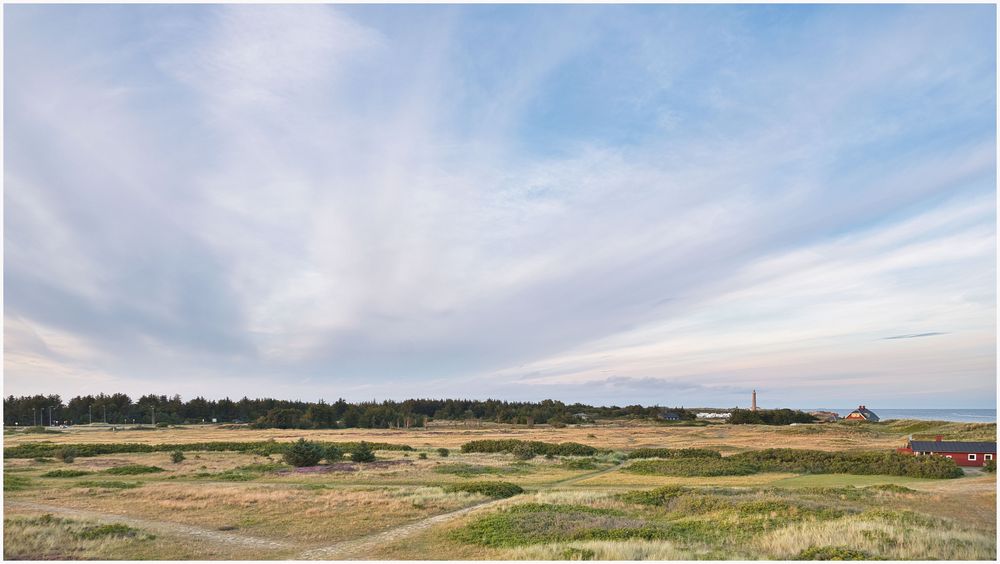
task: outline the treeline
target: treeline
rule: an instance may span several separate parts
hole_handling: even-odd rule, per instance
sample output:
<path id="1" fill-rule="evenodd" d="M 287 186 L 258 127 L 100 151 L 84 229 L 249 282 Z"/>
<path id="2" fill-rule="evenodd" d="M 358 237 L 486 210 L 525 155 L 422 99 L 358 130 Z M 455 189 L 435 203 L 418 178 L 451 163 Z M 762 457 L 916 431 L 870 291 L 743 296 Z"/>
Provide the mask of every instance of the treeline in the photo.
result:
<path id="1" fill-rule="evenodd" d="M 208 400 L 200 396 L 184 402 L 180 396 L 146 395 L 134 400 L 124 393 L 77 396 L 64 403 L 59 395 L 9 396 L 4 400 L 4 425 L 30 426 L 34 425 L 99 423 L 120 424 L 150 424 L 154 417 L 157 424 L 189 424 L 209 422 L 230 423 L 250 423 L 261 428 L 369 428 L 420 427 L 430 420 L 479 420 L 510 424 L 544 424 L 561 425 L 603 419 L 658 419 L 667 413 L 675 413 L 683 420 L 695 420 L 695 413 L 683 408 L 665 408 L 658 406 L 597 407 L 579 403 L 569 404 L 553 400 L 537 402 L 511 402 L 496 400 L 416 399 L 399 402 L 395 401 L 349 403 L 341 398 L 334 403 L 279 400 L 269 398 Z"/>
<path id="2" fill-rule="evenodd" d="M 788 409 L 760 410 L 754 411 L 742 409 L 733 409 L 728 420 L 729 424 L 753 424 L 776 425 L 788 425 L 794 423 L 813 423 L 817 421 L 815 417 L 807 413 L 801 411 Z"/>

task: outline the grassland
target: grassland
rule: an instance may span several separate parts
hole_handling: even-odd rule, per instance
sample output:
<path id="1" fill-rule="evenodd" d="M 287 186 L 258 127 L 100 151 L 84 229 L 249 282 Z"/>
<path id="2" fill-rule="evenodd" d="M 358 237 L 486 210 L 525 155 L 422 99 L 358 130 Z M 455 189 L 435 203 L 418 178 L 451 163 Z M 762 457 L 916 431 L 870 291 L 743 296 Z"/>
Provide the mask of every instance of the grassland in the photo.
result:
<path id="1" fill-rule="evenodd" d="M 831 451 L 882 451 L 900 446 L 906 434 L 942 434 L 949 438 L 995 440 L 996 425 L 913 422 L 891 422 L 877 425 L 840 424 L 781 427 L 711 425 L 700 427 L 630 424 L 552 428 L 461 426 L 406 430 L 286 431 L 237 429 L 213 426 L 115 432 L 98 428 L 74 428 L 54 435 L 5 431 L 4 447 L 47 440 L 59 445 L 110 443 L 177 444 L 307 439 L 336 442 L 368 441 L 413 446 L 414 451 L 378 450 L 375 464 L 340 463 L 298 470 L 284 464 L 279 455 L 235 451 L 187 451 L 184 461 L 173 463 L 168 452 L 125 453 L 78 457 L 70 464 L 50 458 L 5 458 L 5 559 L 355 559 L 725 559 L 855 557 L 902 559 L 996 559 L 996 477 L 982 474 L 947 480 L 895 476 L 761 472 L 735 476 L 682 476 L 644 475 L 627 472 L 626 454 L 640 448 L 712 448 L 727 455 L 776 446 Z M 461 444 L 482 439 L 519 439 L 554 443 L 576 442 L 597 447 L 602 453 L 588 457 L 539 456 L 523 461 L 508 453 L 461 453 Z M 441 446 L 452 450 L 446 458 L 436 452 Z M 515 484 L 518 488 L 489 485 L 497 482 Z"/>

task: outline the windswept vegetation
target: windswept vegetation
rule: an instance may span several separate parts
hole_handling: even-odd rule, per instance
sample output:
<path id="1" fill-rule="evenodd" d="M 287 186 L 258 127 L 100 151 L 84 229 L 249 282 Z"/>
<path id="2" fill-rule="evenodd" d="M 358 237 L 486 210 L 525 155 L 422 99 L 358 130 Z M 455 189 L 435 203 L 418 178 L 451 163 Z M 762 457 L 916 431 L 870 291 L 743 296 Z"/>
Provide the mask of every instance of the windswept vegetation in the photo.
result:
<path id="1" fill-rule="evenodd" d="M 25 443 L 4 448 L 4 458 L 30 458 L 52 456 L 70 447 L 76 457 L 90 457 L 111 454 L 161 452 L 179 451 L 184 452 L 198 451 L 209 452 L 239 452 L 256 454 L 262 456 L 283 455 L 292 444 L 272 441 L 252 441 L 250 442 L 222 442 L 163 444 L 125 443 L 59 444 L 44 442 Z M 373 450 L 412 451 L 412 446 L 387 443 L 369 443 L 367 447 Z M 334 446 L 343 451 L 354 451 L 360 442 L 346 442 L 334 443 L 318 441 L 311 441 L 315 444 L 324 449 Z"/>
<path id="2" fill-rule="evenodd" d="M 659 460 L 640 460 L 629 465 L 624 471 L 639 474 L 677 476 L 731 476 L 746 475 L 764 472 L 785 472 L 819 474 L 843 474 L 904 476 L 918 478 L 958 478 L 964 473 L 952 460 L 942 457 L 918 457 L 892 452 L 832 452 L 791 449 L 766 449 L 751 451 L 717 459 L 710 458 L 698 459 L 687 458 Z"/>
<path id="3" fill-rule="evenodd" d="M 549 443 L 538 441 L 525 441 L 514 439 L 503 439 L 499 440 L 477 440 L 468 442 L 462 445 L 461 449 L 462 453 L 514 453 L 522 450 L 537 455 L 570 456 L 592 456 L 600 452 L 597 448 L 583 444 L 570 442 L 560 443 Z"/>
<path id="4" fill-rule="evenodd" d="M 710 449 L 688 448 L 677 449 L 661 448 L 641 448 L 627 454 L 629 459 L 657 458 L 721 458 L 721 453 Z"/>
<path id="5" fill-rule="evenodd" d="M 453 485 L 446 487 L 446 491 L 453 492 L 461 492 L 481 494 L 493 498 L 508 498 L 523 493 L 524 490 L 519 486 L 510 482 L 498 481 L 477 481 Z"/>

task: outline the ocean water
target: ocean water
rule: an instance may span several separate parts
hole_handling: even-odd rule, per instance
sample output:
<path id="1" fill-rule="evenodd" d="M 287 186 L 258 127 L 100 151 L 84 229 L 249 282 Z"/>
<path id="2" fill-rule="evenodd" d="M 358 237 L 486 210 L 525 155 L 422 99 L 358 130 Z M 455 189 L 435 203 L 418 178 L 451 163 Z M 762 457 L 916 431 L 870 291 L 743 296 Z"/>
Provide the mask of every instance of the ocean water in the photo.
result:
<path id="1" fill-rule="evenodd" d="M 868 409 L 878 415 L 880 420 L 899 419 L 932 420 L 962 422 L 974 422 L 991 423 L 997 421 L 997 409 L 962 409 L 958 408 L 950 409 L 885 409 L 874 406 L 867 406 Z M 855 408 L 817 408 L 824 411 L 832 411 L 843 417 L 852 412 Z"/>

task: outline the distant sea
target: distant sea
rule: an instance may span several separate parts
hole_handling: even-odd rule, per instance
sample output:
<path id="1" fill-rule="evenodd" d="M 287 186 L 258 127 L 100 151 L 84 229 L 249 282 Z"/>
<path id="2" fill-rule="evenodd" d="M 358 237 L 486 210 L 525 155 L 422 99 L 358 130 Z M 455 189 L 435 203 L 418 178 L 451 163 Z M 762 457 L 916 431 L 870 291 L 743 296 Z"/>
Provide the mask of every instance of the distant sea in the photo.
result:
<path id="1" fill-rule="evenodd" d="M 997 421 L 997 409 L 882 409 L 875 406 L 868 406 L 869 410 L 877 414 L 881 420 L 898 419 L 932 420 L 962 422 L 972 422 L 993 423 Z M 856 408 L 817 408 L 806 410 L 811 411 L 820 410 L 837 412 L 842 418 L 851 412 Z"/>

